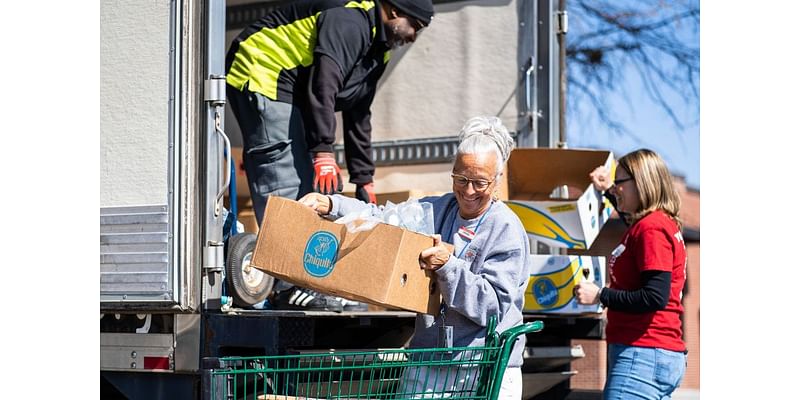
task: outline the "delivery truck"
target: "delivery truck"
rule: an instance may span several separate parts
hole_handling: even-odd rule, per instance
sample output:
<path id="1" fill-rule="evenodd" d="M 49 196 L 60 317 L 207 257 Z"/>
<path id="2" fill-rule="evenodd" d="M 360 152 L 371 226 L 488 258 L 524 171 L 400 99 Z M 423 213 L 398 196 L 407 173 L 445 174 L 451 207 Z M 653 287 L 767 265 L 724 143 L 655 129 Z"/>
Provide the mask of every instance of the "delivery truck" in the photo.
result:
<path id="1" fill-rule="evenodd" d="M 232 179 L 237 179 L 234 149 L 241 145 L 240 134 L 225 99 L 225 53 L 232 40 L 245 26 L 286 1 L 216 0 L 181 0 L 129 1 L 102 0 L 100 10 L 100 371 L 101 397 L 140 399 L 213 398 L 209 371 L 219 367 L 219 357 L 272 355 L 315 350 L 399 348 L 406 344 L 413 331 L 414 313 L 400 310 L 372 309 L 368 311 L 284 311 L 259 308 L 272 288 L 274 278 L 248 266 L 256 235 L 231 231 Z M 565 24 L 553 0 L 485 0 L 477 1 L 435 1 L 435 20 L 415 43 L 394 53 L 373 105 L 374 155 L 377 164 L 376 187 L 381 192 L 449 190 L 449 167 L 459 126 L 472 115 L 497 115 L 513 130 L 519 147 L 557 147 L 558 135 L 558 29 Z M 545 322 L 545 331 L 529 337 L 530 351 L 526 353 L 526 398 L 537 398 L 568 389 L 569 359 L 582 356 L 579 348 L 569 346 L 571 337 L 601 337 L 602 319 L 530 315 Z M 336 145 L 337 158 L 343 166 L 342 145 Z"/>

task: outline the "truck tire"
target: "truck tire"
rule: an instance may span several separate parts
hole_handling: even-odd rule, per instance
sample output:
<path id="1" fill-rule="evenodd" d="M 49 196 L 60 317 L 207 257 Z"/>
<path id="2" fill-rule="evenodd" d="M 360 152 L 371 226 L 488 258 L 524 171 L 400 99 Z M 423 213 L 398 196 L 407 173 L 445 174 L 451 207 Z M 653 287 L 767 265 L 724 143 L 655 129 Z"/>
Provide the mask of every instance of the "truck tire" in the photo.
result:
<path id="1" fill-rule="evenodd" d="M 243 233 L 232 236 L 229 240 L 226 264 L 226 276 L 227 288 L 233 299 L 234 304 L 240 307 L 249 307 L 264 301 L 272 290 L 274 283 L 273 277 L 255 268 L 250 266 L 256 242 L 256 235 L 252 233 Z"/>

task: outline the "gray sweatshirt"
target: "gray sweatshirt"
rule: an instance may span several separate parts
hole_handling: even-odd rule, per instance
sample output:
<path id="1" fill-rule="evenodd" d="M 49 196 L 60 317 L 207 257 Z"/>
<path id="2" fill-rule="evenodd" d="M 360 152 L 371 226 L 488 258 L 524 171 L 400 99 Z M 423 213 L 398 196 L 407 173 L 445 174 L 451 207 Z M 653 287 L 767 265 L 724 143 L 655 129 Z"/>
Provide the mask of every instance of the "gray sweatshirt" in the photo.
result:
<path id="1" fill-rule="evenodd" d="M 433 204 L 435 232 L 442 235 L 442 240 L 451 243 L 456 242 L 455 254 L 436 273 L 445 305 L 444 324 L 453 327 L 453 343 L 454 347 L 471 346 L 480 346 L 484 344 L 489 316 L 496 315 L 498 320 L 497 333 L 522 324 L 523 303 L 531 266 L 529 243 L 526 233 L 517 216 L 502 202 L 496 201 L 486 213 L 471 241 L 466 241 L 459 237 L 454 238 L 462 223 L 474 229 L 478 219 L 465 221 L 458 216 L 459 208 L 453 192 L 437 197 L 425 197 L 418 201 Z M 441 347 L 437 344 L 439 327 L 442 323 L 442 315 L 417 314 L 414 336 L 410 347 L 417 348 Z M 333 195 L 331 215 L 336 217 L 371 208 L 374 216 L 382 214 L 377 206 L 339 195 Z M 516 342 L 507 367 L 521 367 L 525 338 L 523 334 Z M 463 252 L 458 243 L 465 243 L 469 246 Z"/>

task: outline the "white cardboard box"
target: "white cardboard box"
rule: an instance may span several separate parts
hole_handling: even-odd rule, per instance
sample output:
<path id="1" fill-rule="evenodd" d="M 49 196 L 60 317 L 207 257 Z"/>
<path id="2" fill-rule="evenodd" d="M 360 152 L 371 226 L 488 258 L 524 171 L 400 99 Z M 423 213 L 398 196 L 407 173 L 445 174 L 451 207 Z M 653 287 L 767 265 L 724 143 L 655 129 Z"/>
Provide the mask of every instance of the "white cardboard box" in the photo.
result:
<path id="1" fill-rule="evenodd" d="M 581 305 L 576 302 L 573 295 L 573 288 L 583 280 L 593 281 L 600 287 L 605 286 L 606 266 L 605 257 L 565 255 L 532 255 L 532 271 L 525 294 L 524 312 L 531 313 L 575 314 L 592 313 L 598 313 L 602 311 L 602 305 Z M 588 277 L 584 277 L 584 270 L 588 270 Z"/>
<path id="2" fill-rule="evenodd" d="M 508 199 L 506 203 L 519 217 L 529 236 L 550 246 L 563 248 L 588 249 L 611 214 L 612 206 L 593 186 L 589 174 L 597 167 L 604 164 L 610 171 L 613 178 L 614 159 L 611 151 L 564 149 L 532 148 L 513 150 L 508 163 L 507 189 Z M 554 198 L 550 195 L 561 188 L 567 188 L 566 197 Z"/>

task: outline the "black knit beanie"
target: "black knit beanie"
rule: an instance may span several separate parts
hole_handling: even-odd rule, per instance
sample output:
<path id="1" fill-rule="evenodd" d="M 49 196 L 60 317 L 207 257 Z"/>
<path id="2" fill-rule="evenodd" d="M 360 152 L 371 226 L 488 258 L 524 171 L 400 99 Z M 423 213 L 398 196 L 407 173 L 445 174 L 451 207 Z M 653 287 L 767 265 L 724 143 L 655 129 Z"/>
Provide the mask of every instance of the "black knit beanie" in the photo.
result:
<path id="1" fill-rule="evenodd" d="M 388 1 L 403 13 L 418 20 L 425 26 L 429 25 L 434 14 L 432 0 L 390 0 Z"/>

